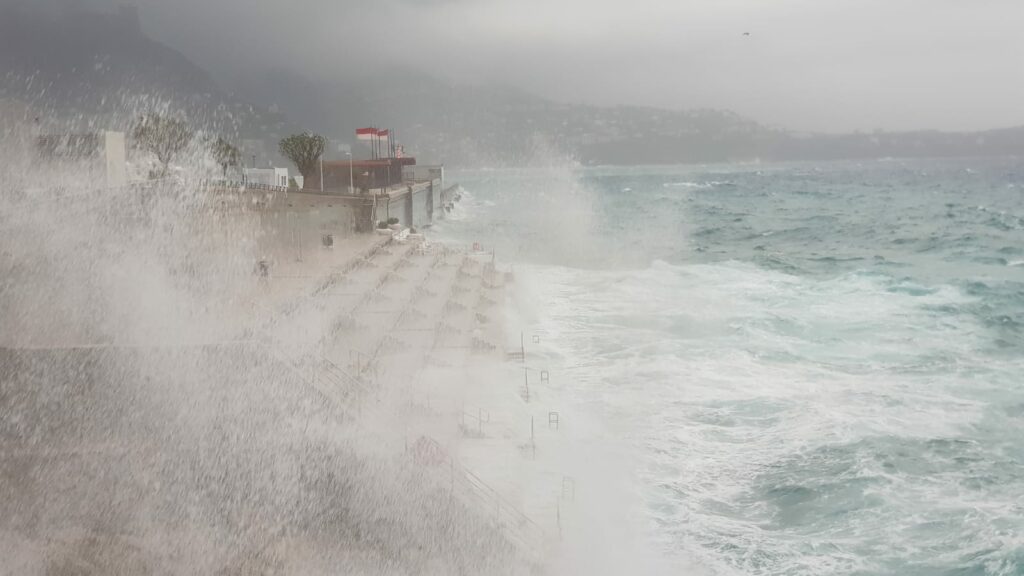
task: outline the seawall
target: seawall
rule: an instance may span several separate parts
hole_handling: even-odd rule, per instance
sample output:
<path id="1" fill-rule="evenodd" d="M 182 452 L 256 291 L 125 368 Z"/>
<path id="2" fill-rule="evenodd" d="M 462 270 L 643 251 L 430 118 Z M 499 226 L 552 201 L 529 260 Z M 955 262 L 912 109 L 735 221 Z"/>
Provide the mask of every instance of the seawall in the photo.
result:
<path id="1" fill-rule="evenodd" d="M 208 190 L 202 195 L 168 184 L 141 195 L 137 189 L 17 203 L 19 217 L 0 229 L 0 269 L 9 285 L 0 295 L 0 311 L 24 311 L 0 333 L 0 377 L 10 394 L 0 396 L 0 414 L 12 415 L 0 432 L 0 474 L 8 513 L 0 523 L 0 551 L 20 573 L 57 573 L 87 563 L 103 573 L 193 572 L 313 574 L 348 573 L 528 573 L 540 550 L 527 542 L 535 533 L 517 505 L 460 462 L 457 444 L 466 365 L 502 361 L 501 314 L 505 277 L 486 254 L 448 248 L 416 238 L 356 233 L 355 211 L 336 196 L 268 190 Z M 386 199 L 402 206 L 422 202 L 453 198 L 454 193 L 423 186 Z"/>

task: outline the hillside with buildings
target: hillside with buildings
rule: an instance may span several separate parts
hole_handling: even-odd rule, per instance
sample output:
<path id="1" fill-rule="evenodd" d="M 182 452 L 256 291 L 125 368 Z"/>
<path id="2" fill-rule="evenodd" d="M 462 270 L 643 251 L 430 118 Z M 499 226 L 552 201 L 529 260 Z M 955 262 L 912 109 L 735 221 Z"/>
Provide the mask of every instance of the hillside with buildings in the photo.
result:
<path id="1" fill-rule="evenodd" d="M 282 136 L 306 129 L 322 133 L 332 141 L 327 158 L 341 158 L 356 128 L 369 124 L 397 128 L 397 140 L 423 161 L 463 165 L 521 165 L 554 155 L 575 158 L 585 164 L 640 164 L 941 156 L 1012 155 L 1024 153 L 1024 128 L 975 133 L 917 132 L 913 133 L 803 134 L 764 125 L 731 112 L 719 110 L 669 110 L 632 106 L 606 107 L 552 101 L 509 87 L 486 84 L 461 84 L 440 79 L 432 70 L 388 69 L 342 75 L 341 79 L 310 78 L 289 70 L 273 69 L 217 79 L 174 49 L 147 38 L 134 8 L 103 12 L 71 7 L 46 11 L 9 7 L 0 9 L 0 101 L 18 101 L 22 106 L 3 106 L 9 110 L 27 107 L 44 122 L 118 129 L 141 110 L 153 108 L 186 111 L 191 123 L 244 141 L 246 163 L 282 163 L 275 146 Z"/>
<path id="2" fill-rule="evenodd" d="M 473 165 L 513 165 L 535 162 L 537 157 L 557 153 L 578 159 L 585 164 L 663 164 L 741 161 L 782 161 L 912 157 L 996 156 L 1024 154 L 1024 127 L 972 133 L 951 133 L 935 131 L 835 134 L 803 133 L 767 126 L 726 110 L 669 110 L 632 106 L 604 107 L 550 101 L 512 88 L 492 85 L 459 85 L 405 69 L 388 74 L 348 79 L 345 83 L 324 84 L 280 72 L 247 81 L 245 92 L 260 104 L 290 110 L 289 102 L 301 103 L 302 123 L 327 126 L 330 133 L 347 139 L 359 123 L 371 120 L 385 126 L 401 127 L 397 137 L 423 160 Z"/>

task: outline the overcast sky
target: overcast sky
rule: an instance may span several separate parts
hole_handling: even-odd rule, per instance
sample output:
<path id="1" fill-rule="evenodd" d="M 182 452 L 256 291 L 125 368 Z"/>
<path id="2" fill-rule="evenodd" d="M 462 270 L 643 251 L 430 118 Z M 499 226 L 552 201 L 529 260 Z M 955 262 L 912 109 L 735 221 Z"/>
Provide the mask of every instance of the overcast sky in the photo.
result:
<path id="1" fill-rule="evenodd" d="M 820 131 L 935 128 L 954 130 L 1024 125 L 1024 0 L 274 0 L 138 0 L 147 31 L 218 73 L 284 65 L 313 77 L 407 65 L 431 74 L 469 82 L 501 82 L 558 100 L 602 104 L 636 104 L 675 108 L 727 108 L 769 125 Z"/>

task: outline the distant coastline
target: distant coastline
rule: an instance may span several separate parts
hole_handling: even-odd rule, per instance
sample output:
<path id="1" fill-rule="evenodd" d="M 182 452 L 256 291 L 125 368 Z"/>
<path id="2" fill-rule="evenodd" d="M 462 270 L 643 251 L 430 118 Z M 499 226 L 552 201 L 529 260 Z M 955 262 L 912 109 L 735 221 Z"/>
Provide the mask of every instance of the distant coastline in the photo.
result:
<path id="1" fill-rule="evenodd" d="M 802 134 L 780 131 L 759 135 L 735 135 L 707 140 L 699 137 L 658 137 L 608 142 L 584 146 L 580 152 L 580 160 L 587 165 L 651 165 L 762 161 L 767 162 L 856 160 L 891 158 L 895 159 L 977 157 L 1014 157 L 1024 155 L 1024 126 L 990 131 L 957 133 L 936 131 L 859 133 L 834 135 L 826 134 Z"/>

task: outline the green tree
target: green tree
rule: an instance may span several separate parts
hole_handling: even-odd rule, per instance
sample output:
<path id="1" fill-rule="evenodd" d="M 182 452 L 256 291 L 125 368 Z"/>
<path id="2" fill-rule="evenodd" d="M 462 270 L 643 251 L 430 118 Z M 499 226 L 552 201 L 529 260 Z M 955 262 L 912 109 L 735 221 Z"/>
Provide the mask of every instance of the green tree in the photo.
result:
<path id="1" fill-rule="evenodd" d="M 154 154 L 162 167 L 160 176 L 166 176 L 171 162 L 188 147 L 192 140 L 194 135 L 185 122 L 177 119 L 164 117 L 157 114 L 150 114 L 140 118 L 133 127 L 132 134 L 135 145 L 139 148 Z"/>
<path id="2" fill-rule="evenodd" d="M 223 177 L 227 177 L 228 168 L 235 168 L 239 166 L 241 162 L 241 153 L 239 149 L 221 137 L 216 140 L 212 147 L 212 153 L 215 160 L 222 169 Z"/>
<path id="3" fill-rule="evenodd" d="M 325 150 L 327 143 L 326 138 L 320 135 L 307 132 L 302 134 L 295 134 L 281 140 L 279 147 L 281 154 L 293 162 L 303 177 L 307 181 L 315 174 L 320 160 Z"/>

